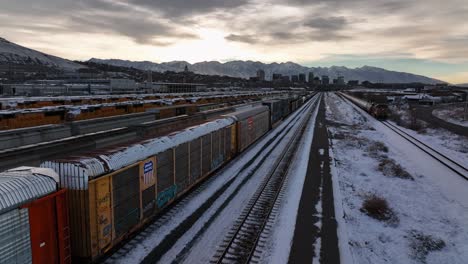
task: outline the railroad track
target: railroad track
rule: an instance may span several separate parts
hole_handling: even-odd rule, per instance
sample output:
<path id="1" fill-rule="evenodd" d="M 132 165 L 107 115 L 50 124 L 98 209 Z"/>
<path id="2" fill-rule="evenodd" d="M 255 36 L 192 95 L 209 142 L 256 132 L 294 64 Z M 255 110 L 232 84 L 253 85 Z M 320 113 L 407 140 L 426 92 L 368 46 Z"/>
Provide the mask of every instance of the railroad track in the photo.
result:
<path id="1" fill-rule="evenodd" d="M 163 238 L 151 243 L 152 250 L 141 263 L 157 263 L 164 253 L 171 248 L 184 233 L 194 225 L 197 219 L 203 215 L 224 192 L 234 184 L 234 180 L 242 173 L 248 171 L 252 171 L 240 185 L 242 185 L 253 175 L 256 168 L 265 162 L 266 158 L 273 150 L 268 146 L 276 146 L 278 142 L 284 138 L 300 119 L 300 115 L 305 113 L 308 109 L 312 109 L 313 105 L 317 103 L 317 97 L 320 95 L 316 95 L 300 109 L 286 122 L 283 130 L 277 130 L 272 138 L 267 142 L 260 145 L 261 147 L 255 155 L 244 164 L 232 179 L 227 180 L 220 189 L 215 192 L 200 205 L 188 216 L 171 230 L 160 231 L 168 224 L 180 216 L 176 216 L 182 207 L 187 206 L 194 197 L 205 191 L 208 187 L 217 177 L 210 177 L 203 182 L 191 192 L 170 207 L 152 223 L 138 235 L 132 239 L 126 241 L 125 245 L 112 254 L 108 255 L 104 260 L 105 263 L 113 263 L 131 252 L 133 248 L 144 241 L 151 234 L 157 232 L 161 232 L 159 236 Z M 241 158 L 240 155 L 230 162 L 231 164 L 221 169 L 218 173 L 221 173 Z M 256 164 L 257 158 L 261 160 Z M 256 144 L 248 148 L 255 147 Z M 237 186 L 237 188 L 242 188 L 242 186 Z"/>
<path id="2" fill-rule="evenodd" d="M 381 121 L 382 124 L 397 134 L 402 137 L 421 150 L 438 161 L 446 167 L 452 171 L 466 180 L 468 180 L 468 168 L 443 154 L 401 129 L 397 126 L 393 124 L 388 121 Z M 361 110 L 360 113 L 363 114 L 361 111 L 365 111 L 355 104 L 348 99 L 344 97 L 340 94 L 339 96 L 346 102 L 357 109 Z"/>
<path id="3" fill-rule="evenodd" d="M 256 252 L 260 250 L 258 247 L 265 229 L 269 229 L 269 221 L 274 213 L 276 205 L 282 189 L 283 184 L 287 177 L 288 170 L 307 123 L 313 111 L 310 111 L 290 140 L 288 146 L 278 159 L 270 172 L 239 217 L 212 259 L 210 263 L 247 263 L 256 262 Z"/>
<path id="4" fill-rule="evenodd" d="M 443 154 L 406 132 L 401 129 L 397 126 L 387 121 L 381 121 L 381 123 L 420 149 L 432 157 L 457 174 L 462 177 L 466 180 L 468 180 L 468 168 L 450 158 Z"/>

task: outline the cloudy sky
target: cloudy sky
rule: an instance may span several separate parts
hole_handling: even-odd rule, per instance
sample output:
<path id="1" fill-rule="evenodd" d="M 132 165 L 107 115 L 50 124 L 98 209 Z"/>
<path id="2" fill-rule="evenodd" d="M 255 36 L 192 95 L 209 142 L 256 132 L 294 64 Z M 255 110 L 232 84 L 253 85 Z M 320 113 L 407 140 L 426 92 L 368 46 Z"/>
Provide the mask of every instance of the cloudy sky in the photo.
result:
<path id="1" fill-rule="evenodd" d="M 293 61 L 309 66 L 342 65 L 352 67 L 368 65 L 426 75 L 455 83 L 468 82 L 468 0 L 462 0 L 288 0 L 57 0 L 0 0 L 0 36 L 25 46 L 70 59 L 86 60 L 92 57 L 156 61 L 185 60 L 191 62 L 211 60 L 227 61 L 232 60 L 257 60 L 265 62 L 280 62 Z"/>

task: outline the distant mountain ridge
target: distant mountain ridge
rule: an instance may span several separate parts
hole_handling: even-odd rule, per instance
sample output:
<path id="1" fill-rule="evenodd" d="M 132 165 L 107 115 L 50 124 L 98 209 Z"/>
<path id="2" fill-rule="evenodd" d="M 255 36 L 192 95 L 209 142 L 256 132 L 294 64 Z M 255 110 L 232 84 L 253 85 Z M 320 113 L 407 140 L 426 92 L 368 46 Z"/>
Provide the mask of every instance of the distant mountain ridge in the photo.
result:
<path id="1" fill-rule="evenodd" d="M 266 63 L 251 61 L 233 61 L 222 63 L 215 61 L 209 61 L 196 63 L 192 64 L 185 61 L 177 61 L 158 63 L 147 61 L 133 61 L 114 59 L 103 59 L 91 58 L 90 62 L 105 64 L 123 67 L 129 67 L 144 70 L 150 70 L 158 72 L 171 71 L 179 72 L 184 70 L 186 64 L 191 71 L 199 74 L 214 75 L 224 75 L 234 77 L 247 78 L 256 75 L 257 69 L 262 69 L 266 72 L 267 79 L 271 77 L 273 73 L 279 73 L 285 75 L 296 75 L 300 73 L 306 73 L 313 72 L 315 76 L 327 75 L 332 79 L 340 75 L 344 76 L 346 80 L 353 80 L 389 83 L 405 83 L 418 82 L 431 84 L 444 82 L 439 80 L 419 75 L 403 72 L 389 71 L 378 67 L 365 66 L 353 69 L 342 66 L 322 67 L 306 67 L 293 62 L 264 64 Z"/>
<path id="2" fill-rule="evenodd" d="M 34 50 L 18 45 L 7 40 L 3 38 L 0 38 L 0 64 L 19 64 L 17 65 L 44 66 L 65 70 L 74 71 L 80 68 L 84 68 L 84 66 L 74 62 L 54 56 L 50 55 Z"/>
<path id="3" fill-rule="evenodd" d="M 327 75 L 332 79 L 340 75 L 344 76 L 346 80 L 353 80 L 390 83 L 408 83 L 412 82 L 431 83 L 438 83 L 443 82 L 438 80 L 424 76 L 401 72 L 390 71 L 375 67 L 365 66 L 353 69 L 345 67 L 336 66 L 328 67 L 306 67 L 293 62 L 264 64 L 266 63 L 251 61 L 233 61 L 222 63 L 215 61 L 208 61 L 191 64 L 185 61 L 176 61 L 160 63 L 156 63 L 148 61 L 140 61 L 138 62 L 114 59 L 105 60 L 93 58 L 88 61 L 92 62 L 122 67 L 135 68 L 141 70 L 150 70 L 159 72 L 170 71 L 183 71 L 186 65 L 195 73 L 207 75 L 221 75 L 245 78 L 255 76 L 258 69 L 264 69 L 267 78 L 271 78 L 273 73 L 279 73 L 285 75 L 294 75 L 312 72 L 317 76 Z M 0 65 L 11 65 L 42 66 L 69 71 L 75 71 L 86 66 L 74 62 L 66 59 L 44 53 L 18 45 L 0 37 Z"/>

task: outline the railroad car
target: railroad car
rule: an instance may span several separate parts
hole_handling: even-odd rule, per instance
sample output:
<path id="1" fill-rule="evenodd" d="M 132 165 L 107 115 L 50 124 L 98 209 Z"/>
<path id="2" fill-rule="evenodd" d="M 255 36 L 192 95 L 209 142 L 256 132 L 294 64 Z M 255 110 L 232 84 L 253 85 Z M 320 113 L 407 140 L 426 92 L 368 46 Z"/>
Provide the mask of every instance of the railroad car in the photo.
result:
<path id="1" fill-rule="evenodd" d="M 277 99 L 275 100 L 276 99 L 272 100 L 266 100 L 262 102 L 263 105 L 268 106 L 270 113 L 270 123 L 273 128 L 278 122 L 282 120 L 283 116 L 283 112 L 281 106 L 281 101 Z"/>
<path id="2" fill-rule="evenodd" d="M 350 95 L 345 93 L 339 93 L 364 110 L 368 112 L 369 114 L 378 119 L 384 119 L 388 118 L 390 111 L 387 104 L 383 103 L 381 103 L 369 102 L 359 98 Z"/>
<path id="3" fill-rule="evenodd" d="M 65 195 L 66 191 L 57 189 L 58 176 L 52 169 L 21 167 L 0 173 L 0 232 L 1 236 L 0 243 L 0 263 L 31 263 L 35 264 L 64 263 L 71 263 L 69 227 L 67 204 Z"/>
<path id="4" fill-rule="evenodd" d="M 159 211 L 227 161 L 236 153 L 235 142 L 236 124 L 232 118 L 224 118 L 175 133 L 129 146 L 115 149 L 103 150 L 80 157 L 73 157 L 61 160 L 44 162 L 41 166 L 58 169 L 61 186 L 68 189 L 71 223 L 72 255 L 79 261 L 96 260 L 120 241 L 139 228 Z"/>
<path id="5" fill-rule="evenodd" d="M 237 112 L 225 115 L 232 117 L 236 122 L 236 128 L 237 132 L 236 136 L 237 146 L 237 152 L 242 152 L 253 143 L 267 132 L 271 128 L 270 119 L 270 112 L 268 106 L 256 106 L 252 107 L 245 107 Z"/>
<path id="6" fill-rule="evenodd" d="M 95 261 L 121 241 L 140 228 L 160 211 L 236 155 L 252 144 L 269 130 L 269 110 L 265 105 L 256 107 L 245 107 L 237 112 L 225 116 L 219 119 L 164 136 L 123 147 L 100 150 L 83 156 L 43 162 L 40 166 L 55 169 L 60 175 L 60 186 L 67 189 L 71 221 L 72 255 L 79 261 Z"/>
<path id="7" fill-rule="evenodd" d="M 215 104 L 230 104 L 243 102 L 250 100 L 258 100 L 264 93 L 257 94 L 245 94 L 215 95 L 203 97 L 187 97 L 183 98 L 170 95 L 165 98 L 155 95 L 111 96 L 92 97 L 88 96 L 78 97 L 72 97 L 44 98 L 38 97 L 37 100 L 24 100 L 16 98 L 1 100 L 2 108 L 12 106 L 12 109 L 0 112 L 0 130 L 15 129 L 43 125 L 63 123 L 67 121 L 76 121 L 115 116 L 119 115 L 137 113 L 148 111 L 148 109 L 161 108 L 158 115 L 162 118 L 177 116 L 184 112 L 189 115 L 197 111 L 196 106 L 210 103 Z M 33 107 L 26 109 L 19 109 L 26 106 Z M 176 107 L 175 112 L 169 108 Z M 37 107 L 48 105 L 47 107 L 37 108 Z M 179 109 L 182 107 L 186 109 Z"/>

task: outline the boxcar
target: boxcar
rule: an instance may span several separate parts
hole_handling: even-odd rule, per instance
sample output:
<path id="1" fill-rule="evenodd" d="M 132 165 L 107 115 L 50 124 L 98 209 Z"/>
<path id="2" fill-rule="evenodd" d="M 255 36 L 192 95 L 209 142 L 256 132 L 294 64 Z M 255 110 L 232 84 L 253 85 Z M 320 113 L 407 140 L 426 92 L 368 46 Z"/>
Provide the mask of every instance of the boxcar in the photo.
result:
<path id="1" fill-rule="evenodd" d="M 263 105 L 265 105 L 269 107 L 270 113 L 270 123 L 272 127 L 274 127 L 276 123 L 280 121 L 283 117 L 283 115 L 281 105 L 281 101 L 279 100 L 266 100 L 268 101 L 263 101 Z"/>
<path id="2" fill-rule="evenodd" d="M 253 143 L 267 132 L 269 131 L 270 127 L 270 112 L 268 106 L 255 106 L 253 107 L 247 107 L 239 111 L 225 115 L 232 117 L 236 120 L 237 138 L 237 151 L 242 152 Z"/>
<path id="3" fill-rule="evenodd" d="M 0 243 L 0 263 L 71 263 L 69 229 L 67 207 L 65 200 L 65 190 L 57 191 L 57 185 L 58 175 L 53 171 L 49 169 L 21 167 L 0 173 L 0 232 L 1 236 Z"/>
<path id="4" fill-rule="evenodd" d="M 235 146 L 232 142 L 236 125 L 232 118 L 224 118 L 174 133 L 170 135 L 119 148 L 99 151 L 84 156 L 44 162 L 41 166 L 56 169 L 60 175 L 60 184 L 68 189 L 68 196 L 71 222 L 72 254 L 78 261 L 94 261 L 138 229 L 162 209 L 189 190 L 198 182 L 229 160 L 235 153 Z"/>
<path id="5" fill-rule="evenodd" d="M 176 105 L 172 106 L 169 106 L 150 109 L 146 109 L 147 112 L 151 112 L 156 114 L 156 119 L 163 119 L 178 116 L 188 114 L 186 115 L 191 115 L 195 113 L 196 111 L 196 105 Z"/>

